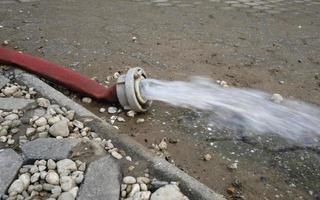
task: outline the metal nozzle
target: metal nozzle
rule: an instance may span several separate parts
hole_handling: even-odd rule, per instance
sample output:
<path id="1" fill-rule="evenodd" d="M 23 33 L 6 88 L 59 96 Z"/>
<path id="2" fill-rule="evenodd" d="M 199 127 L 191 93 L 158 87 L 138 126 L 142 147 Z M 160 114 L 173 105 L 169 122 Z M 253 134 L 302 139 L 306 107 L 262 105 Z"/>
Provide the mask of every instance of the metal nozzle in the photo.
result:
<path id="1" fill-rule="evenodd" d="M 128 70 L 127 74 L 123 75 L 120 76 L 117 81 L 116 88 L 118 100 L 125 110 L 133 110 L 137 112 L 144 112 L 148 110 L 152 103 L 152 101 L 145 99 L 142 95 L 141 97 L 140 88 L 140 84 L 141 80 L 146 79 L 146 74 L 144 70 L 142 68 L 136 67 L 137 68 L 132 68 Z"/>

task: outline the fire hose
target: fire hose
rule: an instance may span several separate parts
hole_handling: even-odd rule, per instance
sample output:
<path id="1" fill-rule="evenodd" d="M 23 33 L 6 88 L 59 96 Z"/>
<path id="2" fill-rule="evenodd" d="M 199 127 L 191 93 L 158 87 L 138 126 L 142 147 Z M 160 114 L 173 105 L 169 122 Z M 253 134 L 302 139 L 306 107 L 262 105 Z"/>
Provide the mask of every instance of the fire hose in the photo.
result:
<path id="1" fill-rule="evenodd" d="M 66 88 L 84 95 L 92 97 L 98 101 L 110 103 L 119 103 L 125 110 L 133 110 L 137 112 L 145 112 L 150 106 L 152 102 L 141 96 L 140 91 L 140 81 L 147 78 L 145 71 L 141 68 L 137 67 L 128 70 L 127 74 L 121 75 L 114 86 L 110 87 L 106 87 L 96 81 L 82 75 L 74 70 L 57 65 L 46 60 L 16 51 L 2 48 L 0 48 L 0 63 L 11 64 L 16 66 L 22 69 L 47 79 Z"/>

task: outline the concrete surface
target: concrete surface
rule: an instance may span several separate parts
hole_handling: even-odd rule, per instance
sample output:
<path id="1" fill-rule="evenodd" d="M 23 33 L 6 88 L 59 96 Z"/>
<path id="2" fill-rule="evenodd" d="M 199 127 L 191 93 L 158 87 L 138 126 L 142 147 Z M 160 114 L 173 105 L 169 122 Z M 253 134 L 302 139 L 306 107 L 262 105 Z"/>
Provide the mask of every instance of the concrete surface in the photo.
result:
<path id="1" fill-rule="evenodd" d="M 60 160 L 66 158 L 70 155 L 72 148 L 79 144 L 82 141 L 78 139 L 66 139 L 44 138 L 40 138 L 35 140 L 34 140 L 22 145 L 21 149 L 24 157 L 26 157 L 24 159 L 36 160 L 37 159 L 47 159 Z"/>
<path id="2" fill-rule="evenodd" d="M 1 98 L 0 96 L 0 109 L 5 110 L 21 109 L 25 109 L 33 107 L 37 106 L 36 105 L 34 100 L 21 98 L 16 98 L 12 97 L 8 98 Z"/>
<path id="3" fill-rule="evenodd" d="M 9 83 L 10 80 L 5 77 L 1 75 L 0 76 L 0 89 L 4 87 L 7 83 Z"/>
<path id="4" fill-rule="evenodd" d="M 81 185 L 77 199 L 82 200 L 94 199 L 97 200 L 119 200 L 120 196 L 121 173 L 119 164 L 117 163 L 115 159 L 110 156 L 105 156 L 89 164 L 88 169 L 87 167 L 84 183 Z"/>
<path id="5" fill-rule="evenodd" d="M 0 198 L 4 195 L 6 191 L 15 177 L 17 175 L 18 171 L 22 165 L 23 161 L 22 157 L 13 150 L 11 149 L 3 149 L 1 150 L 0 151 Z"/>

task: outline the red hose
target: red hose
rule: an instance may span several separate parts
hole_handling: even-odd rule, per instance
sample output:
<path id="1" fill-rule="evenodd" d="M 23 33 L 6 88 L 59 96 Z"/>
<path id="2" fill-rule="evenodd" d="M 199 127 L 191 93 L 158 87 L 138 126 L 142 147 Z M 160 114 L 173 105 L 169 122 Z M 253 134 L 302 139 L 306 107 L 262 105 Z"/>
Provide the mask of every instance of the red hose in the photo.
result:
<path id="1" fill-rule="evenodd" d="M 43 59 L 35 57 L 19 52 L 2 48 L 0 48 L 0 63 L 4 63 L 17 65 L 20 68 L 38 75 L 42 77 L 46 78 L 54 82 L 72 90 L 80 93 L 94 98 L 101 101 L 106 101 L 112 103 L 118 103 L 118 100 L 116 92 L 116 86 L 114 86 L 107 88 L 104 86 L 93 80 L 81 75 L 81 74 L 70 69 L 62 67 L 58 65 L 49 62 Z"/>

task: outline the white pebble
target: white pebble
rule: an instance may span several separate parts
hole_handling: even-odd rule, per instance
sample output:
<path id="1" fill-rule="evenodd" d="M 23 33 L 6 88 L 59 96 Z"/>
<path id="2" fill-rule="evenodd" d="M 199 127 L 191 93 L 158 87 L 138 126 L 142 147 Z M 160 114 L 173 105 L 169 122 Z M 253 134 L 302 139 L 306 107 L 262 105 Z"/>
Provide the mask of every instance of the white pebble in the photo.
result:
<path id="1" fill-rule="evenodd" d="M 283 101 L 283 97 L 279 94 L 278 93 L 274 93 L 271 97 L 271 101 L 272 101 L 279 104 L 280 103 Z"/>
<path id="2" fill-rule="evenodd" d="M 87 103 L 91 103 L 92 101 L 92 99 L 88 97 L 84 97 L 83 99 L 82 97 L 82 102 Z"/>
<path id="3" fill-rule="evenodd" d="M 145 122 L 146 121 L 142 118 L 138 118 L 136 122 L 137 124 Z"/>
<path id="4" fill-rule="evenodd" d="M 118 109 L 115 107 L 109 107 L 108 109 L 108 113 L 112 114 L 116 113 Z"/>
<path id="5" fill-rule="evenodd" d="M 112 151 L 111 154 L 113 157 L 119 160 L 122 159 L 123 156 L 119 153 L 115 151 Z"/>
<path id="6" fill-rule="evenodd" d="M 133 118 L 136 114 L 136 112 L 132 110 L 130 111 L 128 111 L 127 114 L 128 117 L 132 117 Z"/>
<path id="7" fill-rule="evenodd" d="M 59 185 L 59 175 L 54 171 L 49 171 L 46 176 L 46 178 L 45 178 L 48 183 L 54 185 Z"/>
<path id="8" fill-rule="evenodd" d="M 134 177 L 130 176 L 127 176 L 123 178 L 123 183 L 126 184 L 132 184 L 136 183 L 136 179 Z"/>
<path id="9" fill-rule="evenodd" d="M 121 122 L 125 122 L 125 119 L 122 117 L 117 117 L 117 121 Z"/>

